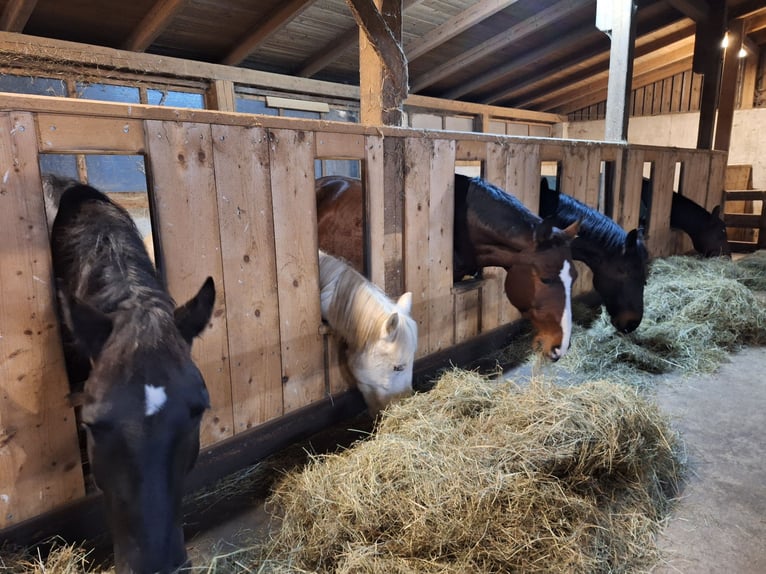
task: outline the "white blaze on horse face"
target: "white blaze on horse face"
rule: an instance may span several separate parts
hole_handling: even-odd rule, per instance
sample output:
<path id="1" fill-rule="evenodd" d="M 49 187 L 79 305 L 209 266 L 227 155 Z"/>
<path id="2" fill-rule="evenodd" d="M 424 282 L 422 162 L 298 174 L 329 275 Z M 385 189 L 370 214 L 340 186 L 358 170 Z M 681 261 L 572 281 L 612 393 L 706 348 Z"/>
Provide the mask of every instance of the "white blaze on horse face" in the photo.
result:
<path id="1" fill-rule="evenodd" d="M 166 392 L 164 387 L 157 387 L 150 385 L 145 385 L 145 415 L 148 417 L 158 413 L 164 406 L 167 400 Z"/>
<path id="2" fill-rule="evenodd" d="M 562 331 L 562 341 L 561 345 L 556 352 L 555 358 L 558 359 L 564 356 L 568 349 L 570 344 L 572 325 L 571 295 L 572 291 L 572 276 L 570 270 L 571 266 L 569 261 L 565 260 L 559 274 L 561 280 L 564 287 L 565 295 L 565 306 L 560 323 Z"/>

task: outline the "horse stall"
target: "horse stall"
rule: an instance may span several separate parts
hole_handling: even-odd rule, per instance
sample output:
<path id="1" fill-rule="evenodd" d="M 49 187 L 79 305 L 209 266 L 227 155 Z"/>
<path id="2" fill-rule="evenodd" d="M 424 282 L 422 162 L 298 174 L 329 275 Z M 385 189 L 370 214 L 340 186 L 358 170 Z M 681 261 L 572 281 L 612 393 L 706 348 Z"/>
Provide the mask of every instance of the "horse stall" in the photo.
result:
<path id="1" fill-rule="evenodd" d="M 687 240 L 668 227 L 672 192 L 677 191 L 710 209 L 722 201 L 726 153 L 596 142 L 410 129 L 233 113 L 30 96 L 3 95 L 0 113 L 2 288 L 0 307 L 0 422 L 0 536 L 11 541 L 35 542 L 50 534 L 99 531 L 98 497 L 90 486 L 80 445 L 75 412 L 67 401 L 68 386 L 57 316 L 39 161 L 48 153 L 143 156 L 158 269 L 176 302 L 190 299 L 208 275 L 218 287 L 212 321 L 192 352 L 209 388 L 211 407 L 202 420 L 200 458 L 187 486 L 193 488 L 254 462 L 293 441 L 364 408 L 342 368 L 337 343 L 320 316 L 314 179 L 316 160 L 359 160 L 365 191 L 365 248 L 369 278 L 394 298 L 410 290 L 419 332 L 416 377 L 452 362 L 465 363 L 465 351 L 518 323 L 520 316 L 504 297 L 504 270 L 486 268 L 482 279 L 452 284 L 453 173 L 467 167 L 478 170 L 485 179 L 514 194 L 537 214 L 541 174 L 555 172 L 561 190 L 612 216 L 625 230 L 638 227 L 642 177 L 649 176 L 655 187 L 646 230 L 649 252 L 656 257 L 688 250 Z M 404 164 L 395 185 L 384 179 L 385 146 L 393 143 L 403 149 Z M 587 273 L 582 272 L 575 294 L 589 292 Z"/>

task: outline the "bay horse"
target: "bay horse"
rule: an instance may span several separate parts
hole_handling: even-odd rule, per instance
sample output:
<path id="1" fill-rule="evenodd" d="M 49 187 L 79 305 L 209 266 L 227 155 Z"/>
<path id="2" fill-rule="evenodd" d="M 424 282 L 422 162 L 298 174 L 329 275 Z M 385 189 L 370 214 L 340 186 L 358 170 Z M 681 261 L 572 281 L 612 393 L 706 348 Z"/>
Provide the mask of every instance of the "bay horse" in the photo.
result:
<path id="1" fill-rule="evenodd" d="M 574 221 L 581 221 L 578 235 L 572 242 L 571 246 L 573 258 L 583 262 L 592 270 L 594 290 L 599 294 L 615 329 L 621 333 L 630 333 L 638 327 L 642 319 L 644 306 L 643 295 L 648 273 L 649 254 L 643 239 L 643 231 L 639 228 L 627 232 L 609 217 L 570 196 L 551 189 L 546 178 L 541 178 L 540 193 L 540 214 L 544 217 L 553 217 L 556 224 L 564 226 Z"/>
<path id="2" fill-rule="evenodd" d="M 455 174 L 455 206 L 453 252 L 453 275 L 456 282 L 468 275 L 477 275 L 484 266 L 499 266 L 507 271 L 505 290 L 508 298 L 534 326 L 537 333 L 532 345 L 552 360 L 557 360 L 567 351 L 571 335 L 571 286 L 576 276 L 568 244 L 577 231 L 576 223 L 563 231 L 555 228 L 551 222 L 545 222 L 530 211 L 517 199 L 482 180 Z M 361 273 L 364 269 L 363 234 L 363 189 L 360 181 L 346 176 L 327 176 L 316 180 L 318 230 L 320 248 L 346 260 Z"/>
<path id="3" fill-rule="evenodd" d="M 384 292 L 345 262 L 320 250 L 319 254 L 320 286 L 320 299 L 322 316 L 348 346 L 346 354 L 347 364 L 367 405 L 370 415 L 374 417 L 389 404 L 394 401 L 412 394 L 412 380 L 414 357 L 417 346 L 417 322 L 411 317 L 412 293 L 406 292 L 395 302 L 388 298 Z"/>
<path id="4" fill-rule="evenodd" d="M 731 258 L 731 249 L 727 235 L 726 226 L 722 218 L 720 206 L 715 206 L 711 212 L 707 211 L 704 207 L 677 192 L 673 192 L 671 202 L 670 227 L 684 232 L 690 237 L 695 251 L 705 257 L 716 257 L 720 256 Z M 645 218 L 651 205 L 653 188 L 651 180 L 643 177 L 642 184 L 641 208 Z"/>
<path id="5" fill-rule="evenodd" d="M 188 563 L 181 522 L 181 503 L 184 478 L 195 462 L 199 449 L 200 419 L 210 403 L 205 383 L 190 354 L 193 339 L 205 329 L 212 314 L 216 291 L 211 277 L 206 280 L 195 297 L 178 308 L 160 282 L 143 245 L 142 238 L 129 214 L 97 189 L 77 183 L 54 195 L 58 203 L 51 231 L 52 258 L 63 328 L 76 343 L 77 350 L 91 365 L 81 390 L 71 395 L 73 405 L 81 407 L 80 419 L 86 435 L 88 455 L 94 480 L 103 494 L 107 521 L 112 537 L 116 572 L 145 574 L 173 572 Z"/>

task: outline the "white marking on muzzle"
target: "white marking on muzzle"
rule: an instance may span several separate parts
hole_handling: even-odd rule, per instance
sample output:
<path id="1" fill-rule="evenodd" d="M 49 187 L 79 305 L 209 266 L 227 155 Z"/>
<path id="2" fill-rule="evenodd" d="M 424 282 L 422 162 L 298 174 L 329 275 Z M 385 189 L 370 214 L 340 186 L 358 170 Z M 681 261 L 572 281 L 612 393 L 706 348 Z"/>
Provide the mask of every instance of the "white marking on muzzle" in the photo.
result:
<path id="1" fill-rule="evenodd" d="M 562 342 L 556 358 L 560 358 L 564 356 L 569 348 L 572 328 L 571 291 L 572 293 L 572 279 L 570 271 L 570 264 L 568 260 L 565 260 L 559 275 L 565 290 L 565 306 L 560 323 L 562 331 Z"/>
<path id="2" fill-rule="evenodd" d="M 167 400 L 166 392 L 164 387 L 157 387 L 150 385 L 145 385 L 145 415 L 148 417 L 153 415 L 160 411 L 164 406 Z"/>

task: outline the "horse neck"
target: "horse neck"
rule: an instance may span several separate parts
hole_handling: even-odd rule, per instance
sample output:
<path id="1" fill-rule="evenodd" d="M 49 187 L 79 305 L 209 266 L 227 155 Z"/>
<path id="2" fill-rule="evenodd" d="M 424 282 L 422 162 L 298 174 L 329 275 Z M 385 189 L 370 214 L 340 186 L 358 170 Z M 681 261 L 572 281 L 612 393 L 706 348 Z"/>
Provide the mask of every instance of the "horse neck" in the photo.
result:
<path id="1" fill-rule="evenodd" d="M 560 193 L 558 208 L 555 215 L 556 223 L 559 227 L 565 227 L 580 219 L 578 239 L 584 240 L 611 253 L 621 252 L 628 234 L 615 222 L 607 216 L 569 196 Z"/>
<path id="2" fill-rule="evenodd" d="M 470 182 L 467 198 L 468 208 L 473 212 L 486 229 L 487 233 L 492 235 L 492 240 L 505 246 L 515 251 L 522 251 L 534 245 L 533 239 L 534 227 L 543 220 L 531 212 L 521 201 L 499 188 L 483 180 L 475 179 Z"/>
<path id="3" fill-rule="evenodd" d="M 710 217 L 710 213 L 704 208 L 692 200 L 677 193 L 673 193 L 671 208 L 670 226 L 674 228 L 680 229 L 690 234 L 703 231 Z"/>

